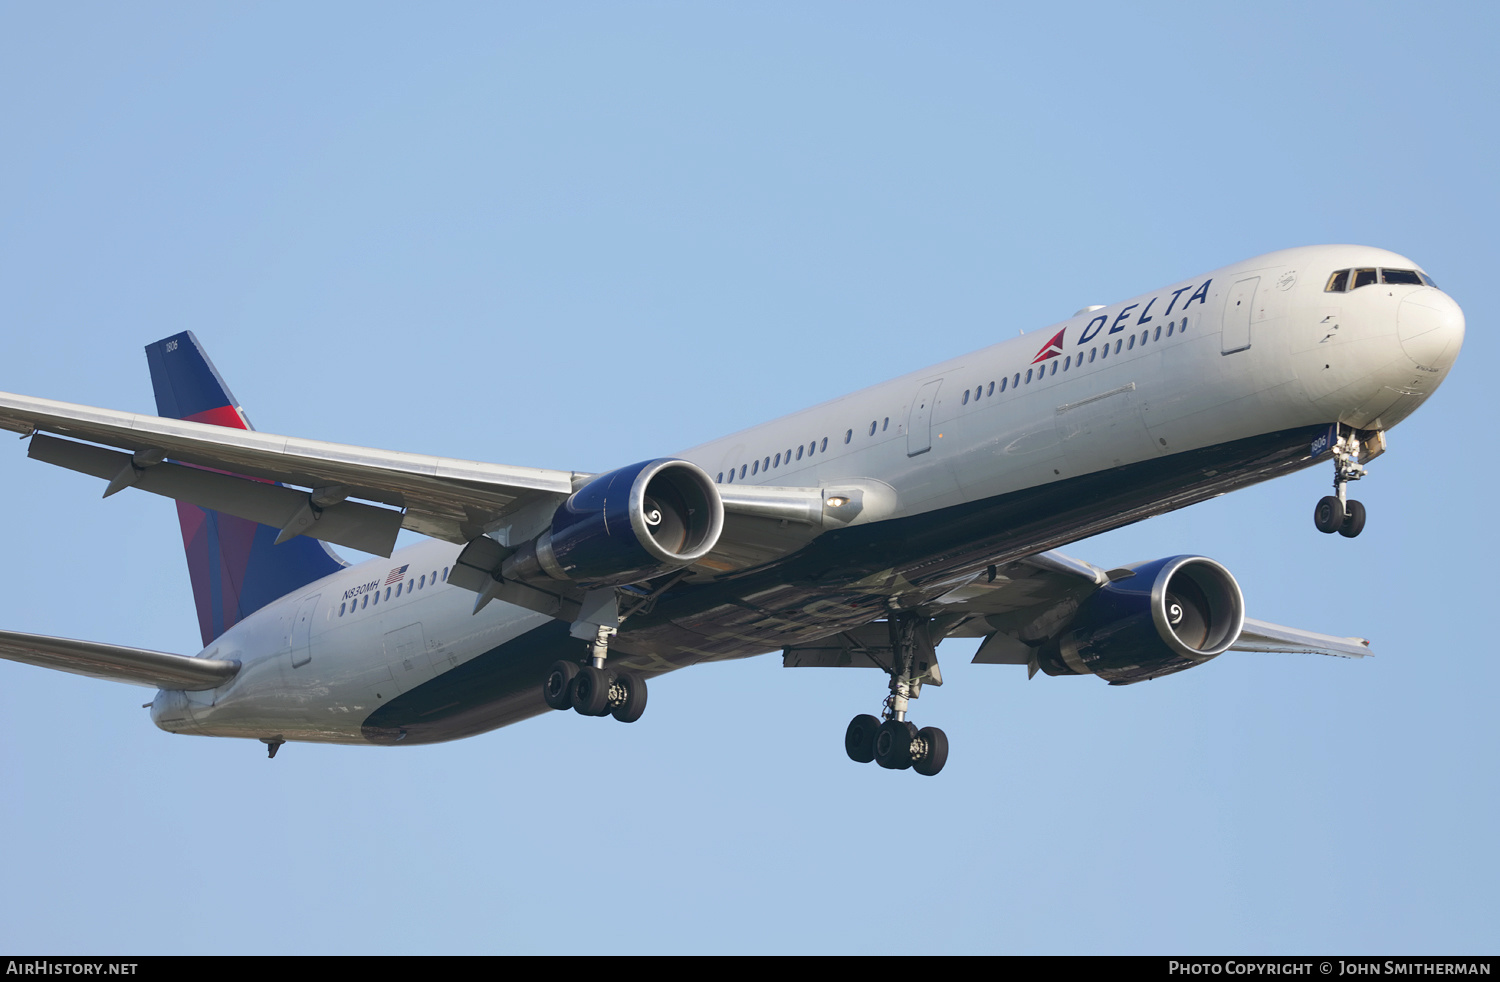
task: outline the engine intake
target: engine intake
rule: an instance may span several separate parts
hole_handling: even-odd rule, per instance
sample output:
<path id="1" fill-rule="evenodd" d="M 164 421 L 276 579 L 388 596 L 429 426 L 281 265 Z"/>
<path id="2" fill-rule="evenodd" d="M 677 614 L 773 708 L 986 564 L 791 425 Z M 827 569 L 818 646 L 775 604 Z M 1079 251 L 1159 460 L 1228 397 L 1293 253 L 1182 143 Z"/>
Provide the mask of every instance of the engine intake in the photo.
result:
<path id="1" fill-rule="evenodd" d="M 723 529 L 724 509 L 715 484 L 702 469 L 686 460 L 663 458 L 632 465 L 595 478 L 572 495 L 554 514 L 550 528 L 506 561 L 506 577 L 537 571 L 555 579 L 572 581 L 588 587 L 613 586 L 639 582 L 697 561 L 712 551 Z"/>
<path id="2" fill-rule="evenodd" d="M 1038 651 L 1038 665 L 1050 675 L 1095 674 L 1115 684 L 1125 684 L 1173 673 L 1199 665 L 1226 651 L 1239 637 L 1245 620 L 1243 597 L 1235 579 L 1223 565 L 1201 556 L 1176 556 L 1134 566 L 1132 576 L 1106 584 L 1084 600 L 1067 628 Z"/>

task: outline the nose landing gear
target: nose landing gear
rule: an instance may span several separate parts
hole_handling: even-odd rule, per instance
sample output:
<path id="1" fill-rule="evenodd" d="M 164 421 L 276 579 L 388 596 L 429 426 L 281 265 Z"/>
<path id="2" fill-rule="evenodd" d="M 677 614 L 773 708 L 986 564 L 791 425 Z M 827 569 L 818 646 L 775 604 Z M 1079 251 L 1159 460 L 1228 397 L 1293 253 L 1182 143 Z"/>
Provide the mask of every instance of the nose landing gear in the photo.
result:
<path id="1" fill-rule="evenodd" d="M 888 622 L 892 651 L 892 663 L 889 669 L 890 689 L 881 718 L 866 714 L 856 716 L 845 731 L 845 750 L 850 759 L 860 763 L 875 762 L 887 769 L 910 769 L 927 776 L 934 776 L 943 769 L 949 753 L 946 733 L 935 727 L 918 728 L 906 718 L 910 698 L 918 697 L 924 679 L 940 684 L 941 680 L 929 631 L 930 620 L 914 613 L 892 613 Z"/>
<path id="2" fill-rule="evenodd" d="M 1360 432 L 1340 425 L 1338 437 L 1333 444 L 1335 472 L 1334 484 L 1335 494 L 1323 497 L 1317 504 L 1314 515 L 1315 528 L 1326 534 L 1338 533 L 1349 539 L 1358 536 L 1365 526 L 1366 510 L 1360 501 L 1347 498 L 1346 486 L 1349 482 L 1361 479 L 1367 472 L 1361 461 L 1366 461 L 1383 452 L 1385 444 L 1383 432 L 1377 431 L 1361 439 Z"/>

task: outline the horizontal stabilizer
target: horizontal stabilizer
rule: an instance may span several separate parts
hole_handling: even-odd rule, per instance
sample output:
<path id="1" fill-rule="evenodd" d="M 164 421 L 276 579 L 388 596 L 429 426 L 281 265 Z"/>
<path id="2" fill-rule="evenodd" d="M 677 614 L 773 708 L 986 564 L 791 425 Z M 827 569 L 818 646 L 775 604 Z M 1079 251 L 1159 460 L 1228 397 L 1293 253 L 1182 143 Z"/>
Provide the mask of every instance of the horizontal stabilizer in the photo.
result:
<path id="1" fill-rule="evenodd" d="M 1361 638 L 1339 637 L 1287 627 L 1253 619 L 1245 618 L 1243 630 L 1238 640 L 1231 646 L 1230 650 L 1273 653 L 1308 653 L 1353 658 L 1370 656 L 1369 641 Z"/>
<path id="2" fill-rule="evenodd" d="M 156 688 L 196 691 L 215 688 L 232 678 L 240 668 L 240 661 L 197 658 L 145 649 L 0 630 L 0 658 L 102 679 Z"/>

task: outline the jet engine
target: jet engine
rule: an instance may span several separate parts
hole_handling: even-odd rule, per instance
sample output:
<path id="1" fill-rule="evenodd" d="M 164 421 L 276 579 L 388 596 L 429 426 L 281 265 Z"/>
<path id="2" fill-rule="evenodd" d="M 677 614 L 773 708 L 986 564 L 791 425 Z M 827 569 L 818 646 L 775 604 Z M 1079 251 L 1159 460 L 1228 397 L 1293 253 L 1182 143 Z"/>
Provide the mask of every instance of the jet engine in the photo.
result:
<path id="1" fill-rule="evenodd" d="M 715 483 L 702 469 L 686 460 L 663 458 L 627 466 L 594 478 L 555 511 L 550 527 L 506 559 L 501 572 L 504 578 L 527 578 L 540 573 L 554 579 L 572 581 L 591 588 L 635 583 L 689 565 L 710 553 L 723 530 L 724 508 Z"/>
<path id="2" fill-rule="evenodd" d="M 1177 672 L 1202 664 L 1225 651 L 1238 640 L 1244 624 L 1244 601 L 1237 582 L 1225 567 L 1205 557 L 1177 556 L 1128 567 L 1130 575 L 1115 578 L 1084 599 L 1066 628 L 1037 651 L 1038 666 L 1049 675 L 1095 674 L 1115 684 L 1127 684 Z"/>

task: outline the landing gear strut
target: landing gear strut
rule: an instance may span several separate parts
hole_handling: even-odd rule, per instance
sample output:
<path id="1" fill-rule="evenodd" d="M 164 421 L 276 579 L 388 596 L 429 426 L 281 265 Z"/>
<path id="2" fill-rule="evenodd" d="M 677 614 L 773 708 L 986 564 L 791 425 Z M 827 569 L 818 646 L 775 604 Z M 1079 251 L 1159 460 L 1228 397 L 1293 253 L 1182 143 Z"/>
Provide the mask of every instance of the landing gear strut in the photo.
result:
<path id="1" fill-rule="evenodd" d="M 1314 521 L 1319 531 L 1329 534 L 1336 532 L 1348 538 L 1357 537 L 1364 528 L 1367 511 L 1361 502 L 1347 498 L 1346 487 L 1348 482 L 1358 480 L 1367 474 L 1360 461 L 1363 452 L 1372 457 L 1376 454 L 1366 452 L 1357 432 L 1339 425 L 1339 434 L 1333 445 L 1335 472 L 1334 484 L 1335 494 L 1321 498 L 1315 508 Z M 1379 449 L 1383 449 L 1383 434 L 1377 434 Z"/>
<path id="2" fill-rule="evenodd" d="M 634 722 L 640 718 L 646 706 L 647 688 L 645 680 L 635 672 L 610 670 L 605 668 L 610 638 L 616 633 L 616 629 L 600 625 L 590 649 L 589 665 L 581 665 L 575 661 L 561 660 L 554 663 L 542 686 L 544 699 L 549 707 L 560 710 L 575 709 L 580 715 L 601 717 L 612 715 L 621 722 Z"/>
<path id="3" fill-rule="evenodd" d="M 936 658 L 929 631 L 930 620 L 917 614 L 892 612 L 888 621 L 891 645 L 890 692 L 886 699 L 881 718 L 866 714 L 856 716 L 845 731 L 845 750 L 850 759 L 860 763 L 875 762 L 887 769 L 911 769 L 922 775 L 933 776 L 942 770 L 948 756 L 948 742 L 945 732 L 935 727 L 918 728 L 906 718 L 910 699 L 918 697 L 924 679 L 941 680 L 936 673 Z"/>

